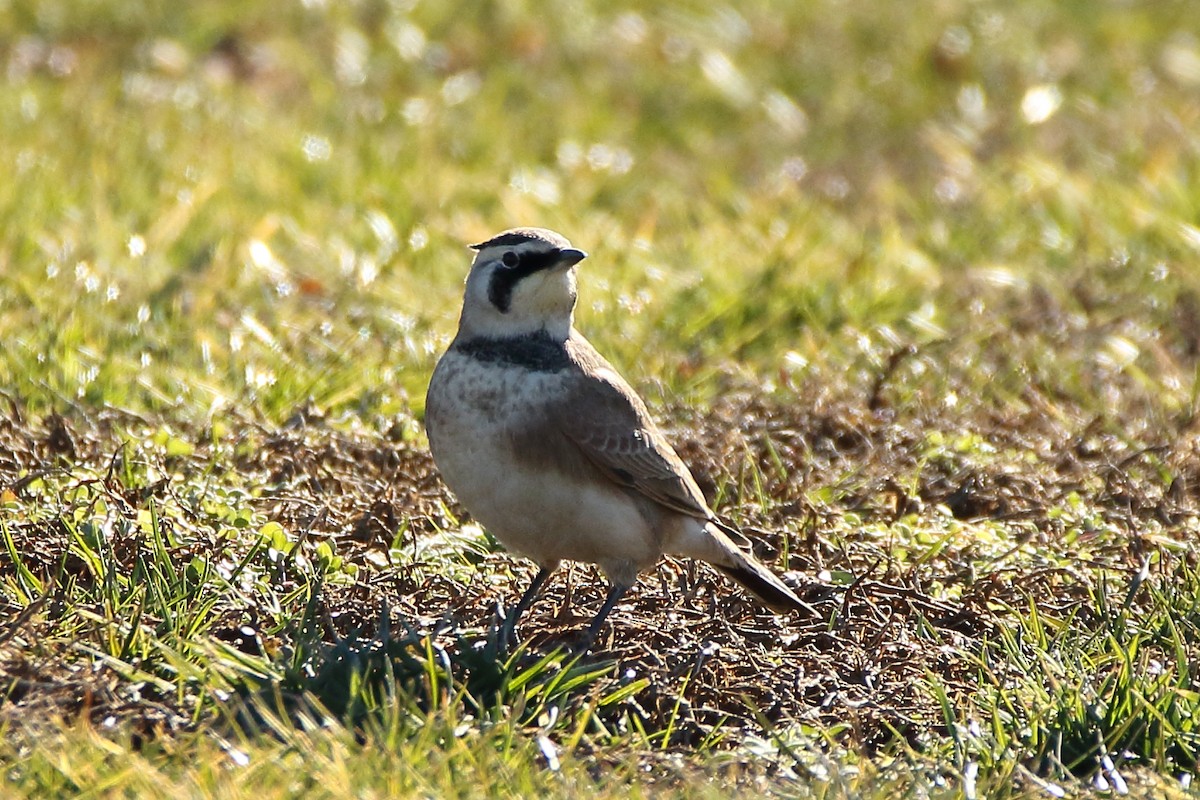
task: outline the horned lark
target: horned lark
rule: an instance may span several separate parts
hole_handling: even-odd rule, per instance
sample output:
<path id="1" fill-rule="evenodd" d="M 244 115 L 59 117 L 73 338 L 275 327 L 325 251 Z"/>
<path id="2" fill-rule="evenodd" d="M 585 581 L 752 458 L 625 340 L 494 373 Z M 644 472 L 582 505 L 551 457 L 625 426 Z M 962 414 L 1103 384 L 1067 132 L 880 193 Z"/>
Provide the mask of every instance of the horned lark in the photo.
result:
<path id="1" fill-rule="evenodd" d="M 773 573 L 732 541 L 743 536 L 720 520 L 708 506 L 691 473 L 652 420 L 642 399 L 573 326 L 577 264 L 588 256 L 557 233 L 540 228 L 516 228 L 472 246 L 476 253 L 467 280 L 457 336 L 436 366 L 428 389 L 425 419 L 432 455 L 445 481 L 472 515 L 509 549 L 535 561 L 541 569 L 504 624 L 506 639 L 561 560 L 597 563 L 612 583 L 607 598 L 587 632 L 589 642 L 638 575 L 668 554 L 704 559 L 746 587 L 772 609 L 813 611 Z"/>

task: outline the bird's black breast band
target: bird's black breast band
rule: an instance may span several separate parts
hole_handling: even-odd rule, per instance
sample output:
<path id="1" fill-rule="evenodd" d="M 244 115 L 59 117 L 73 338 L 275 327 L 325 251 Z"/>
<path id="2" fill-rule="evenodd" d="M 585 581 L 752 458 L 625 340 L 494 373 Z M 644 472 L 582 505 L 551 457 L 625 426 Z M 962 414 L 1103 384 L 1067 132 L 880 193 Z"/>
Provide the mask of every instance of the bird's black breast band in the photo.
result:
<path id="1" fill-rule="evenodd" d="M 571 363 L 564 343 L 555 340 L 544 331 L 503 338 L 477 338 L 455 345 L 458 352 L 481 362 L 520 367 L 535 372 L 555 372 L 569 367 Z"/>

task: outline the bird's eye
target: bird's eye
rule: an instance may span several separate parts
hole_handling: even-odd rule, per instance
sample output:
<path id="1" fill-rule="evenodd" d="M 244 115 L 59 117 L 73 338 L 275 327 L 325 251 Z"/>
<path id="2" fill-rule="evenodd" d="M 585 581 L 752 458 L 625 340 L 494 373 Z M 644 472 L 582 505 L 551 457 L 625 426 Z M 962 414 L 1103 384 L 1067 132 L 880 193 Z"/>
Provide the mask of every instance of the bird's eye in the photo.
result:
<path id="1" fill-rule="evenodd" d="M 517 266 L 520 260 L 519 256 L 514 251 L 506 251 L 501 258 L 503 265 L 510 268 Z"/>

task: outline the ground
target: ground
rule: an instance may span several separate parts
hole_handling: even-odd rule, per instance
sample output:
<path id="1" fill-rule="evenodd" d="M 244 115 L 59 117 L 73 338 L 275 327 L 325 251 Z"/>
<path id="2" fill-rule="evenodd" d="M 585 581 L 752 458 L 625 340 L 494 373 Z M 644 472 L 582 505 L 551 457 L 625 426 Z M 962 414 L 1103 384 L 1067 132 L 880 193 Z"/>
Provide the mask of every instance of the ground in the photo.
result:
<path id="1" fill-rule="evenodd" d="M 1196 420 L 1200 352 L 1200 31 L 1188 4 L 927 2 L 894 19 L 867 2 L 685 4 L 351 2 L 144 4 L 12 1 L 0 6 L 0 342 L 0 748 L 6 795 L 177 793 L 181 796 L 641 796 L 1043 796 L 1107 791 L 1149 797 L 1188 795 L 1200 752 L 1200 423 Z M 557 228 L 592 255 L 581 267 L 578 325 L 643 394 L 714 505 L 820 613 L 773 616 L 706 566 L 669 559 L 643 577 L 590 655 L 570 649 L 607 588 L 591 566 L 563 569 L 522 623 L 515 653 L 497 647 L 497 613 L 515 602 L 534 570 L 501 550 L 440 484 L 421 429 L 424 383 L 453 329 L 471 243 L 520 223 Z"/>

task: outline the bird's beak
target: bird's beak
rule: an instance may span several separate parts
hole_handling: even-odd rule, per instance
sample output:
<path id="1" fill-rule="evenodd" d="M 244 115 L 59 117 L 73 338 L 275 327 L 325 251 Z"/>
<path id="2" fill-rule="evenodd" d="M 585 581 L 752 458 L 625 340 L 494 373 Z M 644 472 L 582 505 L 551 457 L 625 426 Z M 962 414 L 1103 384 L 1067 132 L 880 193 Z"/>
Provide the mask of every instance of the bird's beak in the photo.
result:
<path id="1" fill-rule="evenodd" d="M 570 267 L 587 258 L 587 253 L 581 250 L 572 248 L 565 248 L 558 251 L 558 260 L 556 266 L 563 267 Z"/>

